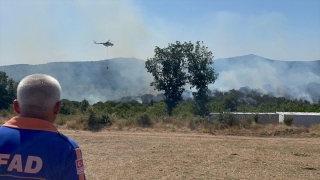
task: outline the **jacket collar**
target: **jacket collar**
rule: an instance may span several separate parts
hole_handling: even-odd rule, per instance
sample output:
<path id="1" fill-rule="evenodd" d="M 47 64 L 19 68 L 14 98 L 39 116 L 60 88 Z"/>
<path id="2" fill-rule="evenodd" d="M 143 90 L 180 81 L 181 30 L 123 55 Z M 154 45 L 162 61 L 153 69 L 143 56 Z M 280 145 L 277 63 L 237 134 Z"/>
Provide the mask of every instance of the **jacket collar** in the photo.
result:
<path id="1" fill-rule="evenodd" d="M 58 132 L 56 127 L 52 124 L 51 123 L 44 120 L 34 118 L 30 118 L 22 117 L 15 116 L 5 123 L 3 126 L 20 129 L 38 130 L 54 132 Z"/>

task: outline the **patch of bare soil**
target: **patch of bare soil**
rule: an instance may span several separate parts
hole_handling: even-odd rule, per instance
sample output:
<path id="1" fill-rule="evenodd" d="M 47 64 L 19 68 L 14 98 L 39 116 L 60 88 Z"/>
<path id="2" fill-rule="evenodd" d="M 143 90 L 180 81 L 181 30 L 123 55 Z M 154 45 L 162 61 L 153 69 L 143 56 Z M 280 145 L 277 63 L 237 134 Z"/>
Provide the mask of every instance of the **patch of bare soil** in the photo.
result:
<path id="1" fill-rule="evenodd" d="M 106 131 L 98 132 L 80 131 L 60 129 L 61 132 L 77 141 L 83 152 L 86 176 L 88 180 L 131 179 L 208 179 L 255 179 L 259 180 L 268 179 L 309 179 L 319 179 L 320 175 L 320 138 L 284 138 L 236 136 L 213 135 L 192 133 L 152 132 Z"/>

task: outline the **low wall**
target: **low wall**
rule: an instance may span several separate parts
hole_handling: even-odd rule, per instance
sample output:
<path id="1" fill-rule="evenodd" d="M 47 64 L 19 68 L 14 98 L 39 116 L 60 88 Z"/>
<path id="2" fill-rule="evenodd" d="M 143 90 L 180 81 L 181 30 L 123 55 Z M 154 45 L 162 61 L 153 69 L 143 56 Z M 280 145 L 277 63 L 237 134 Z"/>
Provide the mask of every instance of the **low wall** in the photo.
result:
<path id="1" fill-rule="evenodd" d="M 292 125 L 299 126 L 309 127 L 314 124 L 320 124 L 320 115 L 305 115 L 299 114 L 301 115 L 293 114 L 286 114 L 285 113 L 284 118 L 288 117 L 292 117 L 293 119 Z"/>
<path id="2" fill-rule="evenodd" d="M 254 122 L 254 118 L 257 114 L 258 116 L 258 123 L 261 124 L 278 124 L 279 122 L 279 114 L 275 113 L 247 113 L 231 112 L 236 119 L 241 120 L 252 119 Z M 210 113 L 210 119 L 211 121 L 216 118 L 219 114 L 220 113 Z"/>
<path id="3" fill-rule="evenodd" d="M 285 117 L 292 117 L 293 119 L 292 125 L 299 126 L 309 127 L 314 124 L 320 124 L 320 113 L 312 113 L 292 112 L 286 112 L 266 113 L 251 113 L 233 112 L 229 112 L 237 119 L 241 120 L 250 119 L 254 120 L 255 116 L 258 115 L 258 123 L 261 124 L 274 124 L 283 123 Z M 210 113 L 209 117 L 210 121 L 218 117 L 219 113 Z"/>

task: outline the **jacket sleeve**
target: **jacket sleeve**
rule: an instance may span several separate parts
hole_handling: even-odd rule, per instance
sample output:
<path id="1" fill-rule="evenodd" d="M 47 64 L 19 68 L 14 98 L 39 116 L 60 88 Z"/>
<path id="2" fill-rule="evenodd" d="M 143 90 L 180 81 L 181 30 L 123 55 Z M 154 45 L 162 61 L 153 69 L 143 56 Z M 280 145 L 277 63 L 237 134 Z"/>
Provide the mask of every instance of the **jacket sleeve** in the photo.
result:
<path id="1" fill-rule="evenodd" d="M 65 169 L 63 171 L 61 175 L 62 175 L 62 180 L 86 180 L 86 179 L 84 171 L 84 165 L 82 157 L 82 153 L 80 148 L 76 148 L 73 152 L 71 152 L 67 160 L 66 161 Z"/>

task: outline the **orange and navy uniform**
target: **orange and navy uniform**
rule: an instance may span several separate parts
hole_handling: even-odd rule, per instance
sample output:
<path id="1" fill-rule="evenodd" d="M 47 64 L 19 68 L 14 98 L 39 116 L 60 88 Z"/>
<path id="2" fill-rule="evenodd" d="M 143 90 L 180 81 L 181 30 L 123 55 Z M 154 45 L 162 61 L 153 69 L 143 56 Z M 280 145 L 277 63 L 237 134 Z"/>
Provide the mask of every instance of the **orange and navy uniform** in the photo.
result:
<path id="1" fill-rule="evenodd" d="M 84 168 L 81 150 L 75 141 L 68 137 L 58 132 L 54 125 L 44 120 L 32 118 L 14 117 L 0 127 L 0 180 L 7 180 L 28 179 L 33 180 L 85 180 Z"/>

